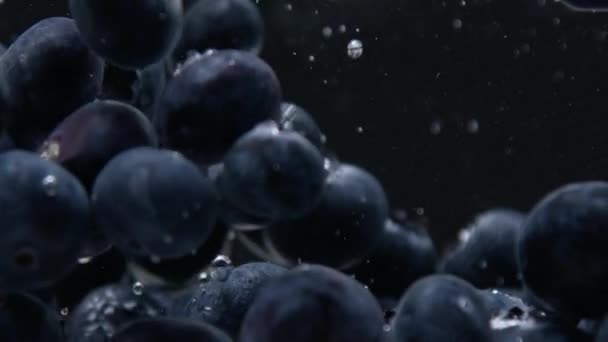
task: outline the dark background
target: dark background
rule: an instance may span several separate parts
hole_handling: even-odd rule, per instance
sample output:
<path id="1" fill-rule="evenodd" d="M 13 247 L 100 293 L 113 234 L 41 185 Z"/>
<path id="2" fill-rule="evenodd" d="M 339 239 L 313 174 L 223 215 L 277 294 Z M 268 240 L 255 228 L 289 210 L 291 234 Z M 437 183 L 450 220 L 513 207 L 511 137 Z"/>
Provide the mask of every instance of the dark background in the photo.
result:
<path id="1" fill-rule="evenodd" d="M 568 182 L 603 178 L 608 167 L 607 103 L 608 95 L 608 14 L 574 13 L 552 0 L 304 0 L 258 0 L 267 24 L 266 44 L 262 56 L 274 67 L 282 82 L 286 98 L 303 106 L 313 113 L 328 137 L 328 143 L 343 160 L 358 164 L 373 172 L 383 183 L 394 207 L 407 208 L 412 213 L 422 207 L 436 241 L 443 244 L 477 212 L 497 206 L 504 206 L 527 210 L 547 191 Z M 65 1 L 4 0 L 0 7 L 0 40 L 6 43 L 38 19 L 54 15 L 67 15 Z M 359 60 L 350 60 L 345 52 L 348 42 L 355 38 L 363 41 L 364 53 Z M 325 26 L 332 27 L 333 35 L 327 39 L 322 33 Z M 345 25 L 347 32 L 339 33 L 339 25 Z"/>

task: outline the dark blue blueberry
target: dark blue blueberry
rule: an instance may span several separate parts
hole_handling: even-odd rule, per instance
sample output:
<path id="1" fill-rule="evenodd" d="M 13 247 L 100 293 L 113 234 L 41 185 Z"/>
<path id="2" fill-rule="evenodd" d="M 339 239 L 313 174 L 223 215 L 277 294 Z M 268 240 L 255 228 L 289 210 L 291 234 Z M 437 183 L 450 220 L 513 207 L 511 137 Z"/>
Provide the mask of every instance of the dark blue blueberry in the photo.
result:
<path id="1" fill-rule="evenodd" d="M 227 153 L 223 162 L 223 168 L 216 181 L 223 200 L 247 214 L 274 220 L 300 217 L 312 209 L 319 202 L 326 175 L 322 154 L 309 141 L 295 132 L 279 131 L 274 121 L 260 125 L 240 138 Z"/>
<path id="2" fill-rule="evenodd" d="M 281 106 L 281 110 L 279 116 L 275 119 L 279 125 L 280 130 L 284 130 L 295 131 L 302 135 L 312 143 L 319 149 L 323 148 L 325 143 L 326 138 L 312 116 L 312 115 L 302 108 L 292 103 L 284 102 Z"/>
<path id="3" fill-rule="evenodd" d="M 253 128 L 259 123 L 270 119 L 278 113 L 281 101 L 281 88 L 278 80 L 270 66 L 253 54 L 234 50 L 220 50 L 192 56 L 176 73 L 168 84 L 156 109 L 155 123 L 160 134 L 160 139 L 163 146 L 181 151 L 191 158 L 204 163 L 211 164 L 220 160 L 224 154 L 239 137 Z"/>
<path id="4" fill-rule="evenodd" d="M 177 41 L 181 30 L 182 18 L 182 6 L 180 0 L 132 0 L 128 1 L 118 0 L 69 0 L 71 13 L 86 44 L 100 56 L 112 64 L 129 69 L 139 69 L 158 62 L 169 53 Z"/>
<path id="5" fill-rule="evenodd" d="M 522 212 L 506 209 L 494 209 L 483 213 L 476 217 L 474 221 L 460 233 L 460 243 L 455 250 L 448 254 L 442 268 L 443 272 L 459 276 L 479 288 L 500 287 L 521 287 L 521 282 L 517 265 L 515 250 L 517 237 L 521 230 L 525 216 Z"/>
<path id="6" fill-rule="evenodd" d="M 571 184 L 556 189 L 539 202 L 530 213 L 524 224 L 523 230 L 518 241 L 518 259 L 524 282 L 530 291 L 550 309 L 557 311 L 563 316 L 595 318 L 603 316 L 608 310 L 608 294 L 605 290 L 608 286 L 608 241 L 608 182 L 584 182 Z"/>
<path id="7" fill-rule="evenodd" d="M 434 273 L 437 256 L 433 243 L 424 227 L 413 222 L 408 222 L 402 225 L 392 220 L 387 220 L 384 229 L 380 242 L 368 257 L 348 272 L 354 274 L 357 280 L 367 285 L 376 296 L 399 298 L 412 283 L 422 277 Z"/>
<path id="8" fill-rule="evenodd" d="M 197 249 L 210 235 L 215 226 L 219 208 L 219 198 L 212 184 L 195 165 L 176 152 L 145 147 L 140 147 L 122 153 L 110 161 L 99 175 L 95 183 L 92 196 L 94 212 L 97 224 L 106 234 L 111 242 L 127 255 L 149 257 L 153 260 L 166 258 L 170 259 L 182 257 Z"/>
<path id="9" fill-rule="evenodd" d="M 204 321 L 218 327 L 236 338 L 238 334 L 243 320 L 259 291 L 271 280 L 287 271 L 282 267 L 264 262 L 256 262 L 241 265 L 235 268 L 227 268 L 224 272 L 228 273 L 217 277 L 212 270 L 208 275 L 208 279 L 193 287 L 186 301 L 182 315 L 188 318 Z"/>
<path id="10" fill-rule="evenodd" d="M 7 123 L 8 131 L 19 148 L 35 149 L 54 127 L 65 117 L 82 105 L 94 99 L 100 93 L 103 76 L 103 62 L 90 51 L 83 43 L 73 20 L 67 18 L 55 17 L 42 20 L 25 31 L 9 48 L 0 60 L 0 93 L 6 102 L 8 112 Z"/>
<path id="11" fill-rule="evenodd" d="M 141 319 L 162 316 L 166 314 L 167 308 L 155 297 L 147 294 L 147 289 L 137 282 L 132 286 L 113 284 L 98 288 L 89 293 L 70 314 L 65 327 L 68 342 L 107 342 L 120 329 L 128 323 Z"/>
<path id="12" fill-rule="evenodd" d="M 157 139 L 152 124 L 139 110 L 127 104 L 117 101 L 105 100 L 92 102 L 83 106 L 69 116 L 60 123 L 44 142 L 39 152 L 45 158 L 58 162 L 78 177 L 86 188 L 90 190 L 96 177 L 104 166 L 114 157 L 122 152 L 135 147 L 144 146 L 157 146 Z"/>
<path id="13" fill-rule="evenodd" d="M 377 302 L 370 292 L 352 278 L 326 267 L 313 265 L 303 265 L 272 280 L 260 290 L 246 316 L 241 329 L 239 342 L 316 342 L 321 341 L 344 342 L 381 342 L 384 337 L 383 327 L 384 315 Z"/>
<path id="14" fill-rule="evenodd" d="M 182 283 L 190 279 L 211 263 L 215 257 L 219 254 L 224 246 L 229 229 L 227 225 L 220 220 L 218 220 L 215 227 L 205 242 L 197 248 L 194 252 L 176 259 L 158 260 L 152 261 L 148 258 L 144 257 L 139 257 L 134 261 L 142 268 L 166 281 L 173 283 Z"/>
<path id="15" fill-rule="evenodd" d="M 29 295 L 13 293 L 15 294 L 0 295 L 0 341 L 5 342 L 60 342 L 64 341 L 61 324 L 59 318 L 59 313 L 51 311 L 46 305 L 39 300 Z"/>
<path id="16" fill-rule="evenodd" d="M 185 17 L 182 34 L 173 54 L 175 61 L 184 61 L 190 51 L 204 52 L 209 49 L 236 49 L 257 53 L 262 49 L 264 30 L 264 23 L 257 7 L 251 0 L 199 0 L 193 7 L 189 9 Z"/>
<path id="17" fill-rule="evenodd" d="M 265 231 L 272 247 L 279 255 L 293 263 L 301 262 L 317 263 L 339 268 L 350 267 L 363 260 L 382 239 L 385 222 L 388 217 L 388 206 L 386 196 L 382 187 L 375 177 L 364 170 L 353 165 L 341 164 L 327 178 L 319 204 L 310 212 L 298 219 L 281 221 L 273 224 Z"/>
<path id="18" fill-rule="evenodd" d="M 65 276 L 75 265 L 83 244 L 89 233 L 91 220 L 88 196 L 85 190 L 75 177 L 57 164 L 45 160 L 30 152 L 13 151 L 0 154 L 0 207 L 5 209 L 0 212 L 0 221 L 3 225 L 0 234 L 0 290 L 18 290 L 38 288 L 48 286 Z"/>
<path id="19" fill-rule="evenodd" d="M 462 342 L 486 342 L 491 341 L 492 333 L 490 329 L 490 313 L 487 308 L 483 296 L 470 284 L 465 281 L 450 275 L 434 275 L 420 279 L 409 288 L 402 298 L 397 309 L 392 326 L 392 342 L 434 342 L 439 341 Z"/>
<path id="20" fill-rule="evenodd" d="M 186 321 L 167 318 L 157 318 L 153 319 L 142 319 L 131 323 L 125 326 L 113 336 L 110 342 L 166 342 L 170 341 L 181 342 L 195 341 L 204 342 L 231 342 L 232 340 L 226 335 L 215 327 L 199 322 Z"/>

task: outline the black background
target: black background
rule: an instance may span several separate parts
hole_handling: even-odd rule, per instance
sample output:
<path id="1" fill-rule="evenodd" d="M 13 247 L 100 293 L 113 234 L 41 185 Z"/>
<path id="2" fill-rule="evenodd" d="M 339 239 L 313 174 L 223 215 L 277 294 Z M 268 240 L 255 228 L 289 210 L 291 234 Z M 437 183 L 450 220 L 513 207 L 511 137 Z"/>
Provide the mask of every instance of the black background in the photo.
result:
<path id="1" fill-rule="evenodd" d="M 412 213 L 421 207 L 437 242 L 443 244 L 478 211 L 503 206 L 527 210 L 546 192 L 567 182 L 604 178 L 608 163 L 607 145 L 608 59 L 608 13 L 574 13 L 553 0 L 316 0 L 258 0 L 268 27 L 263 56 L 275 69 L 283 85 L 286 99 L 301 105 L 313 113 L 328 137 L 328 143 L 342 159 L 362 166 L 377 175 L 385 187 L 394 207 L 408 208 Z M 0 7 L 0 40 L 6 43 L 38 19 L 54 15 L 68 15 L 65 1 L 4 0 Z M 364 46 L 363 57 L 352 61 L 345 52 L 350 39 L 360 39 Z M 333 35 L 327 39 L 322 33 L 325 26 L 332 27 Z M 475 133 L 470 129 L 475 122 L 479 126 Z M 339 25 L 345 25 L 346 33 L 339 32 Z"/>

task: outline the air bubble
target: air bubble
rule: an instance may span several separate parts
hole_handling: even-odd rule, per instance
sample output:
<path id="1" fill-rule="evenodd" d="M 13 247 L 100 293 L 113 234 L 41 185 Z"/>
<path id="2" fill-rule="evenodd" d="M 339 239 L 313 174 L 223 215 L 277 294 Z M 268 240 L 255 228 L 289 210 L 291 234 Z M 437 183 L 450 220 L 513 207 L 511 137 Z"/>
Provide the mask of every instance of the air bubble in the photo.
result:
<path id="1" fill-rule="evenodd" d="M 322 35 L 326 38 L 330 38 L 332 36 L 333 32 L 332 28 L 328 26 L 327 26 L 322 29 Z"/>
<path id="2" fill-rule="evenodd" d="M 92 257 L 81 257 L 83 258 L 78 258 L 77 260 L 78 264 L 80 264 L 82 265 L 90 263 L 92 259 Z"/>
<path id="3" fill-rule="evenodd" d="M 474 134 L 478 132 L 479 130 L 479 122 L 475 119 L 471 119 L 467 124 L 467 131 L 472 134 Z"/>
<path id="4" fill-rule="evenodd" d="M 128 301 L 122 304 L 123 308 L 128 311 L 132 311 L 137 305 L 137 303 L 133 301 Z"/>
<path id="5" fill-rule="evenodd" d="M 429 130 L 432 135 L 437 135 L 441 133 L 442 127 L 441 121 L 437 120 L 436 120 L 430 123 Z"/>
<path id="6" fill-rule="evenodd" d="M 363 45 L 361 41 L 357 39 L 353 39 L 348 43 L 347 48 L 347 55 L 352 59 L 358 59 L 362 56 L 363 52 Z"/>
<path id="7" fill-rule="evenodd" d="M 56 195 L 57 191 L 57 180 L 55 176 L 53 175 L 48 175 L 43 178 L 42 183 L 44 189 L 47 195 L 52 197 Z"/>
<path id="8" fill-rule="evenodd" d="M 134 295 L 139 296 L 141 296 L 143 293 L 144 287 L 142 283 L 140 282 L 135 282 L 132 287 L 132 291 Z"/>
<path id="9" fill-rule="evenodd" d="M 69 308 L 65 307 L 64 307 L 60 310 L 60 314 L 65 317 L 69 315 Z"/>
<path id="10" fill-rule="evenodd" d="M 231 265 L 232 262 L 229 257 L 228 257 L 224 255 L 219 255 L 212 261 L 211 266 L 214 267 L 225 267 Z"/>
<path id="11" fill-rule="evenodd" d="M 204 306 L 204 311 L 208 312 L 212 311 L 212 308 L 209 306 Z"/>
<path id="12" fill-rule="evenodd" d="M 486 260 L 484 259 L 479 262 L 479 268 L 482 269 L 486 269 L 488 266 L 488 264 Z"/>
<path id="13" fill-rule="evenodd" d="M 198 276 L 198 280 L 201 282 L 205 282 L 209 281 L 209 274 L 206 272 L 201 272 Z"/>

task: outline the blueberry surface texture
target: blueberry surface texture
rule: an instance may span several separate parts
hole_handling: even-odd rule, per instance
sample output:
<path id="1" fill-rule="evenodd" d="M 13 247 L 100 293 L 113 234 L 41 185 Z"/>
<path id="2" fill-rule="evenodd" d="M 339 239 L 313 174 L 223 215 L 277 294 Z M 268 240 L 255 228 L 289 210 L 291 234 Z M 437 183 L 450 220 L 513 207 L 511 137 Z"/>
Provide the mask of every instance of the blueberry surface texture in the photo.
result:
<path id="1" fill-rule="evenodd" d="M 523 225 L 525 214 L 514 210 L 506 209 L 495 209 L 479 214 L 473 222 L 460 233 L 460 243 L 446 258 L 442 267 L 443 272 L 459 276 L 479 288 L 502 287 L 521 287 L 521 281 L 519 277 L 516 256 L 516 242 Z"/>
<path id="2" fill-rule="evenodd" d="M 189 291 L 190 295 L 186 299 L 186 303 L 181 314 L 185 317 L 209 323 L 221 329 L 234 337 L 238 336 L 242 322 L 248 310 L 251 306 L 260 290 L 269 282 L 286 272 L 284 268 L 270 263 L 262 262 L 253 262 L 234 267 L 228 267 L 218 270 L 214 270 L 208 273 L 207 277 Z"/>
<path id="3" fill-rule="evenodd" d="M 216 182 L 224 200 L 244 213 L 273 220 L 286 219 L 302 216 L 309 211 L 318 203 L 321 196 L 326 174 L 322 155 L 310 142 L 296 132 L 280 131 L 274 121 L 258 126 L 235 142 L 223 160 L 223 167 Z"/>
<path id="4" fill-rule="evenodd" d="M 564 316 L 593 318 L 603 316 L 608 310 L 608 293 L 604 290 L 608 285 L 608 250 L 605 246 L 608 244 L 608 183 L 599 181 L 569 184 L 556 189 L 542 199 L 530 213 L 526 220 L 518 241 L 518 261 L 525 285 L 550 310 L 558 311 Z"/>
<path id="5" fill-rule="evenodd" d="M 388 217 L 388 206 L 386 196 L 382 187 L 375 177 L 359 167 L 348 164 L 341 164 L 326 179 L 321 199 L 315 208 L 302 217 L 296 219 L 279 221 L 271 225 L 266 231 L 269 244 L 279 255 L 292 263 L 303 262 L 316 263 L 338 268 L 345 268 L 353 266 L 367 257 L 382 238 L 385 222 Z"/>
<path id="6" fill-rule="evenodd" d="M 186 60 L 189 51 L 197 51 L 202 53 L 210 49 L 234 49 L 257 53 L 261 50 L 263 42 L 264 28 L 262 17 L 256 5 L 250 0 L 198 0 L 194 6 L 190 8 L 185 16 L 181 37 L 173 53 L 174 60 L 178 62 Z"/>
<path id="7" fill-rule="evenodd" d="M 18 147 L 26 149 L 35 149 L 51 130 L 64 118 L 79 107 L 92 100 L 99 94 L 102 84 L 104 64 L 83 42 L 72 19 L 61 17 L 54 17 L 41 20 L 23 32 L 0 58 L 0 93 L 6 103 L 7 117 L 7 129 Z"/>
<path id="8" fill-rule="evenodd" d="M 402 297 L 397 309 L 392 325 L 392 342 L 430 342 L 434 341 L 475 342 L 486 342 L 491 341 L 490 314 L 483 297 L 472 285 L 465 281 L 450 275 L 433 275 L 421 279 L 412 285 Z"/>
<path id="9" fill-rule="evenodd" d="M 166 314 L 167 308 L 156 298 L 148 294 L 146 288 L 137 283 L 132 285 L 120 284 L 109 284 L 91 291 L 70 314 L 65 327 L 68 342 L 105 342 L 110 340 L 123 326 L 140 319 L 159 317 Z"/>
<path id="10" fill-rule="evenodd" d="M 199 162 L 209 165 L 221 160 L 224 154 L 241 135 L 254 128 L 257 124 L 270 119 L 279 112 L 281 101 L 281 87 L 273 70 L 262 60 L 253 54 L 235 50 L 213 50 L 203 54 L 197 54 L 189 58 L 176 72 L 174 76 L 169 82 L 156 108 L 155 124 L 159 132 L 161 145 L 184 153 L 189 157 Z"/>
<path id="11" fill-rule="evenodd" d="M 302 265 L 280 276 L 262 288 L 248 312 L 243 323 L 239 341 L 244 342 L 274 342 L 282 341 L 305 342 L 321 341 L 344 342 L 380 342 L 384 339 L 383 324 L 383 313 L 373 296 L 360 284 L 351 278 L 335 270 L 323 266 L 313 265 Z"/>
<path id="12" fill-rule="evenodd" d="M 69 5 L 71 13 L 86 44 L 97 54 L 110 63 L 128 69 L 139 69 L 158 62 L 170 52 L 179 38 L 182 22 L 182 5 L 180 0 L 133 0 L 129 1 L 117 0 L 70 0 Z"/>
<path id="13" fill-rule="evenodd" d="M 98 225 L 112 243 L 126 255 L 145 256 L 155 259 L 172 259 L 181 257 L 197 249 L 210 235 L 216 223 L 219 207 L 219 198 L 213 185 L 195 165 L 176 152 L 145 147 L 140 147 L 123 152 L 109 162 L 99 175 L 93 188 L 92 201 L 95 218 Z"/>
<path id="14" fill-rule="evenodd" d="M 30 152 L 14 150 L 0 154 L 0 205 L 4 210 L 0 211 L 0 220 L 3 224 L 0 233 L 0 291 L 34 289 L 48 286 L 65 276 L 75 265 L 80 252 L 81 246 L 90 233 L 91 213 L 88 197 L 85 190 L 75 177 L 59 165 L 45 160 Z"/>

